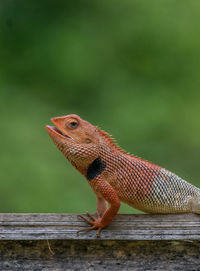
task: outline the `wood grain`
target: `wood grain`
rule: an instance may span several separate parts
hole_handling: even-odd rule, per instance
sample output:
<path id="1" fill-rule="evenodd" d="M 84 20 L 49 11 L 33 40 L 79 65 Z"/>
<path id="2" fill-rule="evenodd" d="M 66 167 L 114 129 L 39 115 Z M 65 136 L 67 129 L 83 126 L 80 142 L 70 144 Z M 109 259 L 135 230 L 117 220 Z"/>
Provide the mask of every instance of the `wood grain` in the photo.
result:
<path id="1" fill-rule="evenodd" d="M 168 215 L 117 215 L 111 224 L 107 228 L 103 230 L 100 236 L 100 240 L 200 240 L 200 216 L 193 214 L 172 214 Z M 88 226 L 86 223 L 75 214 L 0 214 L 0 240 L 38 240 L 55 239 L 59 240 L 61 239 L 78 240 L 82 239 L 87 240 L 93 240 L 97 239 L 96 235 L 96 231 L 85 232 L 78 235 L 76 232 L 81 229 Z"/>

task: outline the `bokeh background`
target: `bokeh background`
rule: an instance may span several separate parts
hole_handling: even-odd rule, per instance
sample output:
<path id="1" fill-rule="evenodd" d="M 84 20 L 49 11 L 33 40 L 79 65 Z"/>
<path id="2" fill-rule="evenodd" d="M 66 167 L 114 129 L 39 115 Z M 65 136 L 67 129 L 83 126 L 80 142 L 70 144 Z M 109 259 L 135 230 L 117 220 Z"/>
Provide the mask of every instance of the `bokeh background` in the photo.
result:
<path id="1" fill-rule="evenodd" d="M 139 0 L 92 1 L 80 0 L 75 1 L 7 0 L 0 3 L 0 142 L 0 212 L 70 212 L 79 213 L 87 211 L 96 212 L 96 199 L 86 181 L 65 159 L 53 144 L 45 130 L 45 126 L 51 117 L 75 113 L 112 134 L 123 148 L 137 155 L 167 168 L 200 187 L 199 169 L 200 165 L 200 0 L 187 1 Z M 132 208 L 122 205 L 121 212 L 137 212 Z"/>

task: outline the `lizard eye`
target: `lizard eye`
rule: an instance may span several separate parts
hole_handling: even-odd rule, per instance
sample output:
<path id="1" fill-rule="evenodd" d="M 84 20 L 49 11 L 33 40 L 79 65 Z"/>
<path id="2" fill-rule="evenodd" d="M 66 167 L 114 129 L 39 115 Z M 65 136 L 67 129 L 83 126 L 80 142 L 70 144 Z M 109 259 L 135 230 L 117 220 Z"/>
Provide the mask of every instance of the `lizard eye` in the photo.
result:
<path id="1" fill-rule="evenodd" d="M 74 121 L 73 121 L 69 123 L 70 128 L 72 128 L 73 129 L 78 127 L 78 123 Z"/>

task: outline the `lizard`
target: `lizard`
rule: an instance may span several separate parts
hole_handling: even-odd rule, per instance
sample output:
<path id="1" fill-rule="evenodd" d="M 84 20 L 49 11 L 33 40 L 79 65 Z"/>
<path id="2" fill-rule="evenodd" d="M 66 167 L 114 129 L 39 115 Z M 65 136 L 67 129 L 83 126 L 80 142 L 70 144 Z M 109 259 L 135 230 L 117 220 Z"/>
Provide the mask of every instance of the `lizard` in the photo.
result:
<path id="1" fill-rule="evenodd" d="M 148 213 L 156 213 L 160 214 L 169 213 L 186 213 L 190 212 L 200 214 L 200 189 L 191 184 L 168 170 L 150 162 L 128 153 L 119 147 L 114 139 L 107 133 L 98 127 L 93 125 L 75 114 L 69 114 L 69 115 L 51 118 L 52 123 L 56 126 L 46 126 L 47 132 L 57 147 L 64 155 L 69 162 L 84 176 L 91 187 L 97 198 L 97 217 L 87 212 L 88 219 L 85 216 L 79 215 L 83 220 L 87 222 L 90 226 L 77 232 L 97 229 L 97 236 L 102 229 L 109 225 L 118 212 L 120 207 L 120 202 L 123 202 L 135 208 Z"/>

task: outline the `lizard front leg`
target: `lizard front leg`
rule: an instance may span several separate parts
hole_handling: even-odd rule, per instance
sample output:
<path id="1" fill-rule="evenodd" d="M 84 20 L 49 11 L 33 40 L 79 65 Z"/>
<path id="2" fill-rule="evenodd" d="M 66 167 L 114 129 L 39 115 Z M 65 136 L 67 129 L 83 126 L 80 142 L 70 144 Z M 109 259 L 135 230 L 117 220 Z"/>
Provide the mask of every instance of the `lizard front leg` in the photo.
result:
<path id="1" fill-rule="evenodd" d="M 111 185 L 102 179 L 102 177 L 98 177 L 92 180 L 92 186 L 94 186 L 96 191 L 100 194 L 102 198 L 110 204 L 110 208 L 104 209 L 106 204 L 105 201 L 101 207 L 102 202 L 102 201 L 103 200 L 99 201 L 100 206 L 97 206 L 98 218 L 96 218 L 90 214 L 88 212 L 87 215 L 92 219 L 90 220 L 81 215 L 80 216 L 81 218 L 91 225 L 91 227 L 84 229 L 78 231 L 77 233 L 84 231 L 88 231 L 90 230 L 97 229 L 97 235 L 99 235 L 100 231 L 104 228 L 111 222 L 118 212 L 118 211 L 120 207 L 120 201 L 116 192 Z M 102 217 L 98 214 L 101 214 L 102 210 L 105 211 Z"/>

